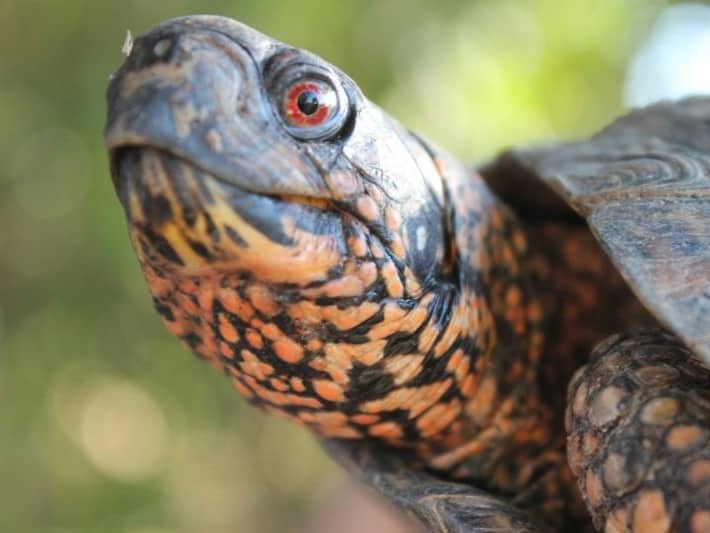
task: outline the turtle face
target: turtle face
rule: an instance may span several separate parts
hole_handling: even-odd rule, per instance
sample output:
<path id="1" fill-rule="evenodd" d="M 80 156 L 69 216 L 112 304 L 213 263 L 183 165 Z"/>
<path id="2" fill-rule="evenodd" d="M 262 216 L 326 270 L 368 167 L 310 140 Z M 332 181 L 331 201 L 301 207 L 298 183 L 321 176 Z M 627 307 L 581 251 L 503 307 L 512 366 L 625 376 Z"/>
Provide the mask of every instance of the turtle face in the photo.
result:
<path id="1" fill-rule="evenodd" d="M 218 17 L 190 17 L 165 23 L 138 39 L 108 90 L 109 114 L 106 136 L 117 192 L 126 210 L 133 241 L 143 260 L 181 275 L 199 275 L 217 270 L 242 273 L 264 282 L 303 285 L 340 279 L 349 262 L 370 252 L 391 256 L 402 278 L 406 266 L 411 277 L 425 283 L 433 281 L 443 256 L 442 183 L 424 147 L 363 97 L 351 79 L 312 54 L 287 47 L 236 22 Z"/>
<path id="2" fill-rule="evenodd" d="M 345 437 L 375 436 L 395 443 L 414 442 L 421 431 L 432 434 L 450 423 L 461 409 L 457 399 L 443 417 L 428 417 L 418 427 L 420 416 L 453 386 L 446 361 L 464 349 L 477 320 L 468 319 L 471 298 L 457 303 L 456 271 L 450 258 L 447 197 L 436 159 L 429 148 L 365 99 L 352 80 L 316 56 L 286 46 L 231 20 L 205 16 L 171 20 L 137 39 L 128 58 L 112 80 L 108 95 L 109 114 L 106 137 L 116 189 L 126 211 L 131 237 L 157 307 L 169 330 L 200 356 L 207 358 L 232 376 L 235 388 L 258 404 L 311 426 L 321 434 Z M 440 362 L 427 370 L 423 361 L 434 356 Z"/>

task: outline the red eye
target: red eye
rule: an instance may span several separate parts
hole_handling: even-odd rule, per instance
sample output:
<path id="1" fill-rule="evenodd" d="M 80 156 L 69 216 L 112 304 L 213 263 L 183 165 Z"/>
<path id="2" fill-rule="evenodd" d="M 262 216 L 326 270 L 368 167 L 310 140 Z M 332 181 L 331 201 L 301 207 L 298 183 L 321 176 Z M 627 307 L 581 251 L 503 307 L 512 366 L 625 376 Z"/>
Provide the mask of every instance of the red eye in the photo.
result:
<path id="1" fill-rule="evenodd" d="M 325 123 L 337 109 L 338 102 L 335 90 L 326 83 L 319 80 L 299 81 L 288 87 L 284 96 L 283 109 L 284 118 L 289 125 L 300 128 L 314 127 Z"/>
<path id="2" fill-rule="evenodd" d="M 348 94 L 338 75 L 325 66 L 299 62 L 287 64 L 276 70 L 266 79 L 268 92 L 276 114 L 288 133 L 297 140 L 306 141 L 324 141 L 331 138 L 340 131 L 347 122 L 351 107 Z"/>

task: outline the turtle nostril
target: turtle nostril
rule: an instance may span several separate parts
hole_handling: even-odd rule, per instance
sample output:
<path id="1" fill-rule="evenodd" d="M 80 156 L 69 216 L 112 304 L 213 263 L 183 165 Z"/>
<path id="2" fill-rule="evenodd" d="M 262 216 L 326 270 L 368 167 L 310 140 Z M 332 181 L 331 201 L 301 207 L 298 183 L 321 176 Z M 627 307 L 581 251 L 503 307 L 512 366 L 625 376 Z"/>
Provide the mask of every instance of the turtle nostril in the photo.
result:
<path id="1" fill-rule="evenodd" d="M 123 51 L 125 58 L 125 64 L 128 70 L 137 70 L 149 67 L 154 64 L 175 62 L 179 58 L 181 49 L 180 42 L 181 40 L 179 35 L 174 33 L 166 33 L 156 36 L 143 36 L 139 37 L 134 41 L 128 39 L 124 45 Z"/>
<path id="2" fill-rule="evenodd" d="M 171 50 L 173 46 L 173 39 L 169 38 L 163 38 L 155 43 L 153 47 L 153 54 L 159 59 L 163 59 Z"/>

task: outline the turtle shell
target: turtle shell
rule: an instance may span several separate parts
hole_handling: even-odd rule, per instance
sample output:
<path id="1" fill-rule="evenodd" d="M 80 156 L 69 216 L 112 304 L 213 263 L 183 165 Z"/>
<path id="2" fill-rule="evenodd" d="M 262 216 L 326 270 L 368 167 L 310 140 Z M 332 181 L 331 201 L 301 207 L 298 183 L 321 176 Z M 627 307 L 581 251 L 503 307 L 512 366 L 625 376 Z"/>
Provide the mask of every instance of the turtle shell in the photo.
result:
<path id="1" fill-rule="evenodd" d="M 591 230 L 638 298 L 655 316 L 659 322 L 672 331 L 693 351 L 710 364 L 710 98 L 691 98 L 679 102 L 658 104 L 634 111 L 611 124 L 589 140 L 534 149 L 507 151 L 481 170 L 497 194 L 527 218 L 573 218 L 575 212 L 586 220 Z M 530 187 L 531 181 L 542 182 L 537 186 Z"/>

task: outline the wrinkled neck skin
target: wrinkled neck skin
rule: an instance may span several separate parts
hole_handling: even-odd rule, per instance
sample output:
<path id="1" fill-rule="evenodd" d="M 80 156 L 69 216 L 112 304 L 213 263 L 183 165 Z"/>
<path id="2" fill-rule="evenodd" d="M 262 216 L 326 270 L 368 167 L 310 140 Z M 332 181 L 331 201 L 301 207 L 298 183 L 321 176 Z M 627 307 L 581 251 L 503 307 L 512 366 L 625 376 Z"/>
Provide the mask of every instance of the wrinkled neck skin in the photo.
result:
<path id="1" fill-rule="evenodd" d="M 375 439 L 394 447 L 408 449 L 428 467 L 479 480 L 492 487 L 512 492 L 529 480 L 530 473 L 520 473 L 517 462 L 499 466 L 514 441 L 546 445 L 549 436 L 541 417 L 535 381 L 542 340 L 540 303 L 535 299 L 524 267 L 527 250 L 526 237 L 513 216 L 488 189 L 483 180 L 446 155 L 437 153 L 413 135 L 406 140 L 420 167 L 435 173 L 440 185 L 434 214 L 405 219 L 394 210 L 374 213 L 387 203 L 378 187 L 367 185 L 359 193 L 372 201 L 355 203 L 358 216 L 346 217 L 335 236 L 317 225 L 329 225 L 319 201 L 310 206 L 299 203 L 297 240 L 310 243 L 296 251 L 248 229 L 246 206 L 227 184 L 181 169 L 184 181 L 198 180 L 212 203 L 209 218 L 180 226 L 168 223 L 157 229 L 140 223 L 155 206 L 135 189 L 123 191 L 132 223 L 131 236 L 157 307 L 169 330 L 197 354 L 225 372 L 240 393 L 265 410 L 308 426 L 323 437 Z M 175 182 L 176 171 L 163 155 L 152 158 L 149 150 L 133 161 L 124 162 L 126 174 L 152 175 L 148 185 L 166 196 L 164 181 Z M 174 269 L 175 261 L 189 265 L 196 258 L 216 258 L 227 246 L 244 247 L 239 269 L 226 260 L 208 267 Z M 274 220 L 290 216 L 289 204 L 270 204 L 263 199 L 259 209 L 274 209 Z M 261 262 L 249 269 L 254 256 L 272 258 L 268 268 Z M 383 220 L 385 224 L 367 228 L 367 218 Z M 207 229 L 212 239 L 206 246 L 203 237 Z M 294 279 L 283 283 L 285 272 L 291 272 Z"/>
<path id="2" fill-rule="evenodd" d="M 441 441 L 432 440 L 425 448 L 429 467 L 451 471 L 454 476 L 472 479 L 491 490 L 515 494 L 531 480 L 533 467 L 523 468 L 526 463 L 541 465 L 536 460 L 541 452 L 553 440 L 552 415 L 546 407 L 541 408 L 537 375 L 543 348 L 543 324 L 545 312 L 535 284 L 527 268 L 532 254 L 523 228 L 512 212 L 492 194 L 483 180 L 475 173 L 463 171 L 456 163 L 450 163 L 451 172 L 447 174 L 445 165 L 442 174 L 449 190 L 455 215 L 455 234 L 460 282 L 458 296 L 465 331 L 455 340 L 463 359 L 449 361 L 461 400 L 461 411 L 452 424 L 441 432 Z"/>

